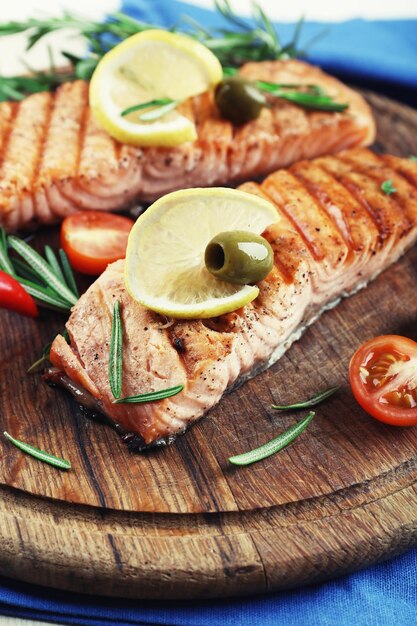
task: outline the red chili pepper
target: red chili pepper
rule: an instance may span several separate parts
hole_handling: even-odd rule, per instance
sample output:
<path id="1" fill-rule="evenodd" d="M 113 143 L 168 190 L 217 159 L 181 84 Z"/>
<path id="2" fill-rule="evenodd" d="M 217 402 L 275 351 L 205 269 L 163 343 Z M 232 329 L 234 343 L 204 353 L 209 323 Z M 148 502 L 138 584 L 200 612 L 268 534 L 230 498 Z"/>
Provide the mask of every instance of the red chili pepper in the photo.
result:
<path id="1" fill-rule="evenodd" d="M 37 306 L 34 300 L 26 291 L 15 278 L 0 270 L 0 308 L 8 309 L 28 317 L 37 317 L 39 313 Z"/>

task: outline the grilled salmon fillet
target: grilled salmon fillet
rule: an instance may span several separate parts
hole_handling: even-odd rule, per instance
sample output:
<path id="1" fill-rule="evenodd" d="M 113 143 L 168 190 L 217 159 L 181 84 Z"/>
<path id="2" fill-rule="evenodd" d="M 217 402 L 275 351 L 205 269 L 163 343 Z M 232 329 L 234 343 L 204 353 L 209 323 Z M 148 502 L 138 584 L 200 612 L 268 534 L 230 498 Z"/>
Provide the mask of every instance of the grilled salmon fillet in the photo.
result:
<path id="1" fill-rule="evenodd" d="M 278 218 L 263 234 L 274 249 L 275 265 L 268 277 L 260 283 L 259 297 L 239 311 L 209 320 L 173 320 L 167 325 L 167 321 L 130 298 L 124 284 L 124 260 L 109 266 L 76 304 L 66 326 L 70 337 L 70 346 L 61 335 L 54 340 L 50 355 L 53 367 L 48 376 L 67 387 L 82 401 L 102 412 L 128 432 L 138 433 L 146 444 L 170 441 L 220 400 L 223 393 L 243 377 L 248 377 L 277 360 L 306 326 L 322 311 L 363 286 L 397 259 L 417 239 L 417 162 L 392 156 L 379 156 L 365 149 L 356 149 L 329 156 L 301 162 L 272 174 L 261 184 L 245 183 L 240 190 L 259 195 L 275 204 Z M 123 397 L 183 384 L 185 389 L 175 397 L 148 404 L 114 404 L 108 378 L 108 365 L 113 305 L 116 300 L 120 301 L 124 328 L 123 361 Z M 384 180 L 391 180 L 396 192 L 389 196 L 380 189 Z"/>
<path id="2" fill-rule="evenodd" d="M 126 208 L 138 201 L 151 201 L 166 193 L 180 188 L 226 184 L 258 177 L 299 160 L 337 152 L 345 148 L 368 145 L 374 140 L 375 128 L 370 109 L 362 97 L 318 68 L 296 60 L 246 64 L 240 72 L 248 78 L 285 83 L 317 84 L 339 102 L 348 102 L 349 108 L 343 113 L 307 111 L 291 103 L 275 99 L 271 108 L 264 108 L 259 118 L 239 128 L 220 117 L 210 92 L 182 104 L 183 113 L 195 120 L 199 139 L 175 148 L 140 148 L 121 144 L 114 140 L 96 123 L 88 106 L 88 83 L 81 81 L 64 84 L 53 93 L 37 93 L 20 102 L 0 102 L 0 222 L 9 232 L 39 223 L 54 223 L 81 209 L 116 210 Z"/>

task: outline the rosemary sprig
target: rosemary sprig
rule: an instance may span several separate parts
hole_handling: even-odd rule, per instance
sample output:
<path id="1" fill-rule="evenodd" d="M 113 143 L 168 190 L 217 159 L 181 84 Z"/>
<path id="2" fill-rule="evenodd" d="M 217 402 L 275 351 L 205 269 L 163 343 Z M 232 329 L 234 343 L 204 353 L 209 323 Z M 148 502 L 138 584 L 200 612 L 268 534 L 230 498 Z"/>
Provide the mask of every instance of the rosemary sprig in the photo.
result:
<path id="1" fill-rule="evenodd" d="M 13 437 L 7 432 L 5 430 L 4 435 L 11 443 L 24 452 L 39 460 L 40 460 L 60 469 L 67 470 L 71 468 L 71 463 L 64 459 L 51 454 L 45 451 L 39 449 L 33 446 Z"/>
<path id="2" fill-rule="evenodd" d="M 122 375 L 123 339 L 122 322 L 120 312 L 120 302 L 116 301 L 114 304 L 112 322 L 110 351 L 108 371 L 110 386 L 113 395 L 115 399 L 120 399 L 122 387 Z"/>
<path id="3" fill-rule="evenodd" d="M 5 230 L 0 228 L 0 269 L 12 276 L 24 287 L 29 294 L 37 300 L 38 304 L 61 311 L 68 312 L 72 305 L 76 303 L 79 296 L 74 277 L 68 260 L 64 251 L 59 251 L 59 261 L 56 255 L 50 247 L 46 245 L 45 252 L 46 260 L 24 241 L 14 236 L 6 237 Z M 8 248 L 12 249 L 19 254 L 21 258 L 9 256 Z"/>
<path id="4" fill-rule="evenodd" d="M 387 195 L 389 196 L 397 192 L 397 190 L 394 186 L 391 180 L 387 180 L 381 183 L 381 190 Z"/>
<path id="5" fill-rule="evenodd" d="M 120 302 L 116 301 L 114 305 L 112 323 L 109 362 L 108 371 L 110 387 L 113 395 L 115 399 L 113 403 L 142 403 L 151 402 L 164 399 L 175 395 L 184 389 L 184 385 L 179 385 L 169 388 L 137 395 L 120 398 L 122 387 L 122 367 L 123 363 L 122 358 L 123 332 L 122 320 L 120 314 Z"/>
<path id="6" fill-rule="evenodd" d="M 342 112 L 348 108 L 348 103 L 341 103 L 335 102 L 332 96 L 327 95 L 321 86 L 312 84 L 292 83 L 275 83 L 267 81 L 257 80 L 252 81 L 259 89 L 268 93 L 273 96 L 295 103 L 303 108 L 315 110 L 338 112 Z M 238 70 L 233 67 L 227 66 L 223 68 L 223 73 L 226 78 L 238 74 Z"/>
<path id="7" fill-rule="evenodd" d="M 89 48 L 89 54 L 84 58 L 62 51 L 72 67 L 66 72 L 56 71 L 52 65 L 48 72 L 36 72 L 34 76 L 0 77 L 0 100 L 20 100 L 30 93 L 51 90 L 63 82 L 77 78 L 89 79 L 97 64 L 104 54 L 116 44 L 134 34 L 160 26 L 146 23 L 119 12 L 112 13 L 106 22 L 95 22 L 65 11 L 61 17 L 42 19 L 31 18 L 25 21 L 11 21 L 0 25 L 0 37 L 28 31 L 28 50 L 50 33 L 68 28 L 75 30 L 84 37 Z M 257 2 L 252 1 L 252 10 L 253 24 L 236 16 L 229 0 L 215 0 L 215 8 L 224 17 L 226 28 L 209 30 L 194 20 L 185 17 L 176 25 L 168 30 L 184 33 L 200 41 L 214 52 L 222 64 L 238 66 L 248 61 L 256 61 L 293 58 L 304 54 L 303 50 L 298 49 L 298 42 L 303 20 L 300 20 L 289 43 L 282 45 L 274 26 Z"/>
<path id="8" fill-rule="evenodd" d="M 68 257 L 65 251 L 61 247 L 58 252 L 65 280 L 68 286 L 78 300 L 79 298 L 79 293 L 78 288 L 76 284 L 74 276 Z"/>
<path id="9" fill-rule="evenodd" d="M 307 400 L 287 405 L 272 405 L 273 409 L 282 411 L 302 409 L 309 408 L 318 404 L 322 402 L 337 392 L 341 388 L 338 386 L 332 386 L 325 390 L 319 392 L 315 394 Z"/>
<path id="10" fill-rule="evenodd" d="M 145 109 L 164 105 L 173 103 L 177 102 L 169 98 L 159 98 L 161 99 L 156 99 L 142 103 L 131 106 L 125 109 L 121 112 L 121 116 L 125 116 L 131 113 Z"/>
<path id="11" fill-rule="evenodd" d="M 48 244 L 45 247 L 45 256 L 52 270 L 56 276 L 59 281 L 66 282 L 64 277 L 63 272 L 58 262 L 58 260 L 52 248 Z"/>
<path id="12" fill-rule="evenodd" d="M 179 393 L 184 389 L 184 385 L 178 385 L 173 387 L 153 392 L 146 393 L 117 399 L 114 403 L 142 403 L 151 402 L 164 399 L 175 395 Z"/>
<path id="13" fill-rule="evenodd" d="M 139 120 L 144 121 L 153 121 L 161 117 L 174 109 L 179 105 L 179 101 L 172 101 L 164 105 L 154 109 L 146 113 L 144 113 L 139 116 Z"/>
<path id="14" fill-rule="evenodd" d="M 257 448 L 245 453 L 231 457 L 227 460 L 232 464 L 240 466 L 246 466 L 264 459 L 272 455 L 281 450 L 294 440 L 299 434 L 305 430 L 314 417 L 315 413 L 312 411 L 305 417 L 282 434 Z"/>
<path id="15" fill-rule="evenodd" d="M 54 269 L 30 246 L 22 240 L 14 236 L 8 236 L 8 244 L 20 255 L 41 278 L 41 279 L 47 283 L 56 296 L 69 306 L 73 305 L 77 302 L 77 298 L 73 292 L 69 289 L 65 282 L 56 275 Z"/>
<path id="16" fill-rule="evenodd" d="M 276 84 L 264 81 L 255 81 L 255 84 L 262 90 L 269 93 L 274 96 L 295 103 L 303 108 L 317 110 L 337 112 L 341 112 L 347 109 L 349 105 L 348 103 L 339 103 L 334 100 L 332 96 L 327 95 L 321 87 L 316 85 L 288 84 Z"/>

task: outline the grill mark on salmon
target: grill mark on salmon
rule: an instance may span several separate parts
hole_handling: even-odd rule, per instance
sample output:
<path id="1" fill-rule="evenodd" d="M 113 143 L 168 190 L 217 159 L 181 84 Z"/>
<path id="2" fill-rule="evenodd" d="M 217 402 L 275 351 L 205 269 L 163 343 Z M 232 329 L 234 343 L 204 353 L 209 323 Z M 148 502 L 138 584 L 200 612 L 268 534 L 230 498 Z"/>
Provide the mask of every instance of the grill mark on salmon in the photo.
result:
<path id="1" fill-rule="evenodd" d="M 417 186 L 405 181 L 401 191 L 388 197 L 381 191 L 379 180 L 386 176 L 396 181 L 405 169 L 410 181 L 417 172 L 417 164 L 396 158 L 378 157 L 365 150 L 351 150 L 338 155 L 295 164 L 288 171 L 272 174 L 262 184 L 246 183 L 240 189 L 275 201 L 278 220 L 263 232 L 274 252 L 275 265 L 270 274 L 259 284 L 260 293 L 257 299 L 238 311 L 212 320 L 175 320 L 169 325 L 161 324 L 160 317 L 131 299 L 124 286 L 124 261 L 113 263 L 81 298 L 74 308 L 67 324 L 72 346 L 58 336 L 51 347 L 51 361 L 65 380 L 89 391 L 88 402 L 94 397 L 99 409 L 128 432 L 138 433 L 145 445 L 169 442 L 219 401 L 224 392 L 277 360 L 309 324 L 324 310 L 363 286 L 397 259 L 417 239 Z M 184 384 L 184 390 L 174 397 L 145 405 L 114 405 L 108 379 L 109 339 L 111 332 L 111 313 L 115 299 L 120 300 L 124 331 L 123 396 Z"/>
<path id="2" fill-rule="evenodd" d="M 109 136 L 95 121 L 88 106 L 88 83 L 81 81 L 63 84 L 53 93 L 34 94 L 19 103 L 0 103 L 0 140 L 2 163 L 0 173 L 0 222 L 9 232 L 38 223 L 54 223 L 81 209 L 121 210 L 139 201 L 151 201 L 170 191 L 188 187 L 233 184 L 249 178 L 260 177 L 297 161 L 335 152 L 350 147 L 368 145 L 374 140 L 375 126 L 369 107 L 361 96 L 315 67 L 296 60 L 248 63 L 240 70 L 245 77 L 276 82 L 292 82 L 319 85 L 339 102 L 349 102 L 349 109 L 342 113 L 307 111 L 292 103 L 277 99 L 271 99 L 271 108 L 264 108 L 258 119 L 238 128 L 220 117 L 212 93 L 203 94 L 181 105 L 181 111 L 196 122 L 198 140 L 173 148 L 142 148 L 120 144 Z"/>

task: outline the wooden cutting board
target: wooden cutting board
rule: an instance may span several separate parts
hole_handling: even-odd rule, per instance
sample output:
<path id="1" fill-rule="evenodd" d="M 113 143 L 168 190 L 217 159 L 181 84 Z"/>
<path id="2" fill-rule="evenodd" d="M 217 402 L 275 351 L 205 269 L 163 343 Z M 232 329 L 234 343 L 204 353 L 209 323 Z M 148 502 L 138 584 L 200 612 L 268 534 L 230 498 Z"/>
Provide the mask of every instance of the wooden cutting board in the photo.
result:
<path id="1" fill-rule="evenodd" d="M 39 375 L 25 376 L 25 370 L 66 321 L 61 315 L 45 315 L 35 323 L 0 310 L 0 426 L 17 437 L 71 460 L 73 469 L 64 473 L 25 455 L 0 438 L 0 574 L 25 581 L 82 592 L 138 598 L 194 598 L 252 594 L 323 580 L 385 559 L 417 544 L 417 428 L 398 429 L 373 421 L 355 404 L 347 382 L 348 360 L 359 344 L 373 336 L 386 333 L 403 334 L 417 340 L 417 248 L 364 290 L 323 315 L 278 363 L 227 397 L 173 446 L 143 454 L 131 454 L 112 429 L 89 419 L 66 392 L 46 386 Z M 295 443 L 277 455 L 248 468 L 231 468 L 226 458 L 266 442 L 294 423 L 294 416 L 271 411 L 271 404 L 299 400 L 335 383 L 342 386 L 338 394 L 318 408 L 315 420 Z M 376 149 L 406 156 L 417 153 L 417 112 L 375 94 L 368 94 L 379 125 Z"/>

